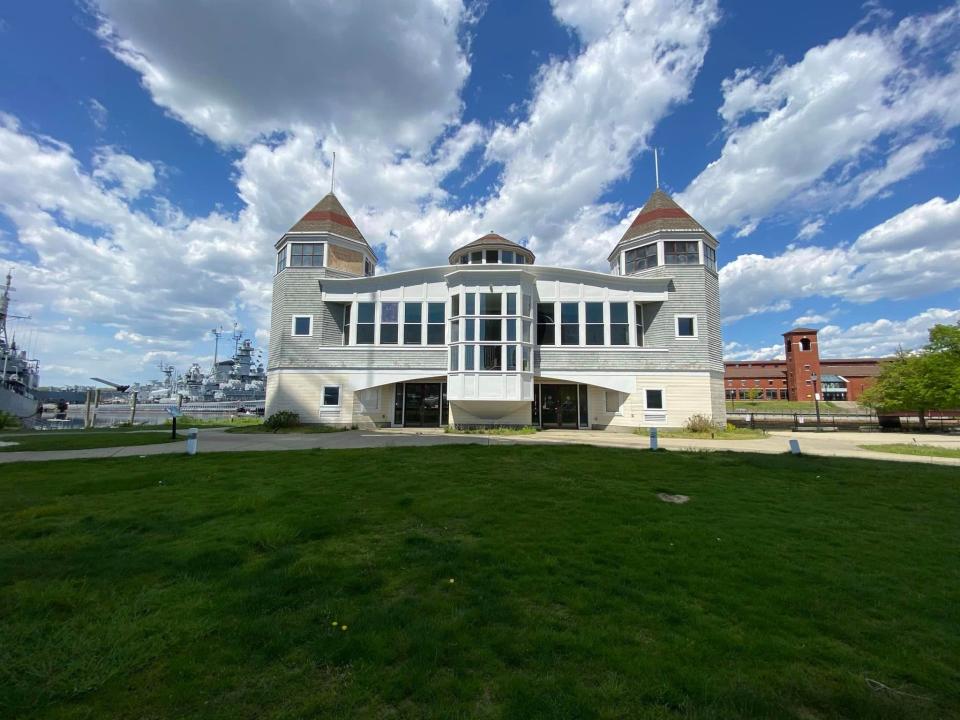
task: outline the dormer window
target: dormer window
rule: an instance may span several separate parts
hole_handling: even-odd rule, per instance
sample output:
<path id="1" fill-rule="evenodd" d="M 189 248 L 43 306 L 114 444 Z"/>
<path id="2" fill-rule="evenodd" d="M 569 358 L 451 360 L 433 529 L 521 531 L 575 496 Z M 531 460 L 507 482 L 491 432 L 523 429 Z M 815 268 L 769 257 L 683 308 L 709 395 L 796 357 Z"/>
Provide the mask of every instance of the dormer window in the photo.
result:
<path id="1" fill-rule="evenodd" d="M 324 243 L 291 243 L 290 267 L 323 267 L 324 253 Z"/>

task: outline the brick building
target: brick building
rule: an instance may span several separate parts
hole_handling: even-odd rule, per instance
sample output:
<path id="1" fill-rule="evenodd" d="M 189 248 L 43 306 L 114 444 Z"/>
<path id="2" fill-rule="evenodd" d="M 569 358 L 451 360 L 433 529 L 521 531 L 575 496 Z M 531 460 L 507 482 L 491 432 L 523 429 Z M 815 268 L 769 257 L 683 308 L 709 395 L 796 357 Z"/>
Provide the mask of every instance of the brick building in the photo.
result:
<path id="1" fill-rule="evenodd" d="M 797 328 L 784 333 L 785 360 L 725 362 L 724 386 L 727 400 L 744 400 L 753 398 L 765 400 L 813 400 L 815 392 L 820 393 L 821 399 L 829 401 L 856 401 L 879 373 L 881 358 L 840 359 L 820 359 L 817 329 Z"/>

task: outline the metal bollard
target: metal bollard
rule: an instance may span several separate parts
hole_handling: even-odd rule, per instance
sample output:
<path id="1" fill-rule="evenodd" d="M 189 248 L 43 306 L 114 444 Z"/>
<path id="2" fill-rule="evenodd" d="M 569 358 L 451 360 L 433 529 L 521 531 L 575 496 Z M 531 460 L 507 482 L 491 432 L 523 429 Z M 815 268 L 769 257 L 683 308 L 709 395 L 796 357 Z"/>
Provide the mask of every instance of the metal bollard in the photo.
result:
<path id="1" fill-rule="evenodd" d="M 198 428 L 190 428 L 187 432 L 187 454 L 192 456 L 196 454 L 198 450 Z"/>
<path id="2" fill-rule="evenodd" d="M 652 427 L 649 430 L 650 450 L 658 450 L 658 431 L 656 427 Z"/>
<path id="3" fill-rule="evenodd" d="M 789 442 L 790 450 L 792 454 L 797 455 L 801 454 L 799 442 L 797 439 L 790 439 Z"/>

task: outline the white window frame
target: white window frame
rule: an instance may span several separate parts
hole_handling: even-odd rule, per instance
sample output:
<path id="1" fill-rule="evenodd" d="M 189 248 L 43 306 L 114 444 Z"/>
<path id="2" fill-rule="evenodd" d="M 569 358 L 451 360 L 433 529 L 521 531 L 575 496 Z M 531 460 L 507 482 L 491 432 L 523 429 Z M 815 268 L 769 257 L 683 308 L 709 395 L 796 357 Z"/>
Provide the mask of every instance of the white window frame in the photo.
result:
<path id="1" fill-rule="evenodd" d="M 321 412 L 327 409 L 339 409 L 342 404 L 342 389 L 341 385 L 323 385 L 321 393 L 320 404 Z M 337 388 L 337 404 L 335 405 L 325 404 L 326 394 L 326 390 L 330 388 Z"/>
<path id="2" fill-rule="evenodd" d="M 291 322 L 291 336 L 296 337 L 312 337 L 313 323 L 313 315 L 306 315 L 300 314 L 298 315 L 293 315 Z M 296 333 L 296 320 L 304 318 L 309 319 L 309 332 L 305 334 L 300 334 Z"/>
<path id="3" fill-rule="evenodd" d="M 286 245 L 289 249 L 287 255 L 287 268 L 293 267 L 299 269 L 316 270 L 316 269 L 329 267 L 329 250 L 327 241 L 318 241 L 311 239 L 303 239 L 291 238 Z M 306 245 L 318 245 L 322 246 L 322 255 L 323 263 L 319 266 L 310 265 L 310 266 L 292 266 L 293 254 L 293 244 Z"/>
<path id="4" fill-rule="evenodd" d="M 660 387 L 645 387 L 643 390 L 643 406 L 645 411 L 667 413 L 667 396 L 664 388 Z M 647 391 L 659 391 L 661 394 L 663 408 L 649 408 L 647 402 Z"/>
<path id="5" fill-rule="evenodd" d="M 605 390 L 604 399 L 605 405 L 604 405 L 606 413 L 616 416 L 623 416 L 623 407 L 625 399 L 624 393 L 614 390 Z M 618 402 L 617 403 L 617 409 L 613 411 L 609 410 L 609 398 L 611 393 L 616 393 Z"/>
<path id="6" fill-rule="evenodd" d="M 688 340 L 697 339 L 699 335 L 698 320 L 698 316 L 695 314 L 674 314 L 675 338 L 679 339 Z M 680 319 L 693 319 L 693 335 L 681 335 L 679 332 L 679 323 Z"/>

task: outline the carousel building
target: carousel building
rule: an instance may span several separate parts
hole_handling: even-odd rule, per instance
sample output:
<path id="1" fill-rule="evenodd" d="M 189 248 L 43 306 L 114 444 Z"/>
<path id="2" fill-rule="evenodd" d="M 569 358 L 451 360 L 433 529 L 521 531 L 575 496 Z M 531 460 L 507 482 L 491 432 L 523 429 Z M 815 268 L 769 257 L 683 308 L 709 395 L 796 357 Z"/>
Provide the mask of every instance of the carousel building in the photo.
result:
<path id="1" fill-rule="evenodd" d="M 377 274 L 378 257 L 334 194 L 330 193 L 276 242 L 277 259 L 274 279 L 266 415 L 282 410 L 297 412 L 302 421 L 356 427 L 535 426 L 546 428 L 631 429 L 648 426 L 682 426 L 691 415 L 703 414 L 722 424 L 725 419 L 722 351 L 715 238 L 660 190 L 655 191 L 609 256 L 610 273 L 538 265 L 531 250 L 492 232 L 450 253 L 447 265 Z"/>

